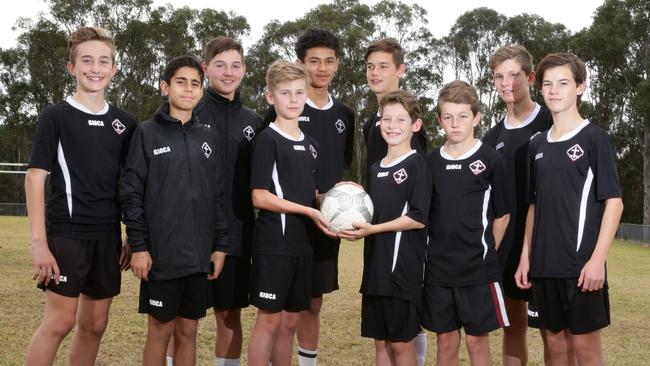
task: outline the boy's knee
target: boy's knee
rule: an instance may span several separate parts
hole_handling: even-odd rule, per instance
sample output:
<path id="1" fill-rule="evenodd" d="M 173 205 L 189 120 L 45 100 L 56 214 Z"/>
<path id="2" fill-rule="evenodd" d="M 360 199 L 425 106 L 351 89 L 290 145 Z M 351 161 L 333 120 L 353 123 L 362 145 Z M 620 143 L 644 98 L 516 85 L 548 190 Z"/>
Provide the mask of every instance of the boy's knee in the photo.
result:
<path id="1" fill-rule="evenodd" d="M 108 315 L 104 316 L 99 316 L 92 319 L 83 320 L 83 319 L 78 322 L 78 327 L 82 332 L 91 334 L 97 337 L 101 338 L 105 331 L 107 327 L 108 323 Z"/>
<path id="2" fill-rule="evenodd" d="M 311 315 L 315 316 L 319 316 L 322 306 L 323 302 L 323 298 L 322 297 L 318 297 L 316 298 L 312 298 L 310 303 L 310 307 L 308 311 Z"/>
<path id="3" fill-rule="evenodd" d="M 485 349 L 489 349 L 489 338 L 486 336 L 472 336 L 468 335 L 466 338 L 466 342 L 467 346 L 470 351 L 481 351 Z"/>
<path id="4" fill-rule="evenodd" d="M 63 338 L 67 336 L 72 330 L 76 324 L 76 317 L 73 315 L 60 316 L 56 321 L 51 321 L 44 325 L 46 330 L 51 336 L 59 338 Z"/>
<path id="5" fill-rule="evenodd" d="M 445 333 L 437 335 L 437 346 L 438 352 L 446 355 L 456 353 L 459 351 L 459 345 L 457 337 L 459 337 L 454 333 Z"/>

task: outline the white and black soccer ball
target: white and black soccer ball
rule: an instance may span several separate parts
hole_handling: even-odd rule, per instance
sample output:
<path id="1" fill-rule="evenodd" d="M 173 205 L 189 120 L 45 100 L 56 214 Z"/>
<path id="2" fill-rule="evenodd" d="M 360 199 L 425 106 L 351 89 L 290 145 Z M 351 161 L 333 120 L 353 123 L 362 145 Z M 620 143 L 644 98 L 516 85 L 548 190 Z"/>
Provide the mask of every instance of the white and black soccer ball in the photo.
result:
<path id="1" fill-rule="evenodd" d="M 327 192 L 321 206 L 321 213 L 329 224 L 330 230 L 336 233 L 341 230 L 348 230 L 353 229 L 352 222 L 371 222 L 374 209 L 372 201 L 369 195 L 359 186 L 348 183 L 344 183 L 334 187 Z"/>

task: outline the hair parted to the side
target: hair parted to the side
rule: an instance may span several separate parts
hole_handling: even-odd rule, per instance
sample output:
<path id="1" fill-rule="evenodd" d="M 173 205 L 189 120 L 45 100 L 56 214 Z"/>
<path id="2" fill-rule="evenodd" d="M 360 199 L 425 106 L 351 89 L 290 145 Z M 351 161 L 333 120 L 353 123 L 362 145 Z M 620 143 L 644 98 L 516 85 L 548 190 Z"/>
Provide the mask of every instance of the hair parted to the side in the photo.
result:
<path id="1" fill-rule="evenodd" d="M 466 82 L 458 79 L 447 84 L 441 89 L 438 97 L 436 109 L 439 117 L 441 116 L 441 107 L 443 103 L 465 104 L 470 105 L 473 115 L 476 115 L 480 110 L 480 102 L 475 88 Z"/>
<path id="2" fill-rule="evenodd" d="M 203 83 L 204 77 L 204 72 L 200 62 L 193 56 L 187 55 L 183 55 L 185 56 L 180 56 L 173 59 L 167 64 L 162 74 L 162 80 L 169 84 L 171 83 L 171 79 L 180 68 L 185 67 L 189 67 L 193 68 L 197 70 L 199 74 L 201 83 Z"/>
<path id="3" fill-rule="evenodd" d="M 103 42 L 111 48 L 111 58 L 113 63 L 115 63 L 115 56 L 116 52 L 115 41 L 108 31 L 102 28 L 96 27 L 81 27 L 76 29 L 73 33 L 71 33 L 68 39 L 69 61 L 74 65 L 77 49 L 81 43 L 95 40 Z"/>
<path id="4" fill-rule="evenodd" d="M 235 50 L 240 54 L 242 63 L 244 63 L 244 50 L 241 44 L 232 38 L 221 36 L 215 38 L 208 42 L 204 48 L 203 61 L 207 64 L 217 55 L 224 52 L 231 50 Z"/>
<path id="5" fill-rule="evenodd" d="M 552 53 L 545 56 L 538 64 L 536 70 L 537 77 L 536 81 L 540 89 L 542 88 L 545 72 L 549 69 L 562 66 L 569 66 L 577 85 L 585 83 L 587 75 L 585 63 L 575 55 L 570 53 Z M 578 95 L 576 103 L 579 105 L 581 100 L 581 95 Z"/>
<path id="6" fill-rule="evenodd" d="M 336 57 L 340 58 L 341 51 L 339 43 L 339 38 L 333 33 L 327 30 L 313 28 L 308 30 L 300 36 L 296 43 L 295 50 L 297 58 L 301 61 L 304 61 L 308 49 L 319 47 L 327 48 L 334 50 Z"/>
<path id="7" fill-rule="evenodd" d="M 404 53 L 400 45 L 395 39 L 391 38 L 385 38 L 378 40 L 371 43 L 366 50 L 365 55 L 365 60 L 367 61 L 370 54 L 374 52 L 384 52 L 392 54 L 394 64 L 398 67 L 404 63 Z"/>
<path id="8" fill-rule="evenodd" d="M 517 44 L 500 47 L 493 56 L 490 62 L 490 68 L 493 70 L 499 65 L 507 60 L 514 59 L 520 66 L 527 76 L 533 71 L 533 57 L 524 46 Z"/>
<path id="9" fill-rule="evenodd" d="M 308 86 L 310 82 L 310 79 L 308 74 L 302 66 L 282 60 L 275 60 L 269 67 L 266 74 L 266 83 L 268 91 L 272 91 L 281 83 L 300 79 L 304 79 Z"/>
<path id="10" fill-rule="evenodd" d="M 408 113 L 412 123 L 419 119 L 421 115 L 421 109 L 416 97 L 410 93 L 406 91 L 402 90 L 396 90 L 388 93 L 383 96 L 379 103 L 380 109 L 382 112 L 384 108 L 389 105 L 400 104 Z"/>

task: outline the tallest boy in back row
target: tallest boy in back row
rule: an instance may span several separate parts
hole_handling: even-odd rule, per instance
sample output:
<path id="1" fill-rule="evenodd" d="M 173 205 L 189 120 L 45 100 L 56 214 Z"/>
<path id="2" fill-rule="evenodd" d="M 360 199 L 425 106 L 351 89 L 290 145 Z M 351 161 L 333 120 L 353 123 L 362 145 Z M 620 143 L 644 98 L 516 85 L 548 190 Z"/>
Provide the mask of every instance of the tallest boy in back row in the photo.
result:
<path id="1" fill-rule="evenodd" d="M 107 324 L 112 297 L 120 293 L 120 217 L 117 196 L 119 174 L 128 149 L 128 144 L 135 125 L 134 119 L 121 110 L 108 105 L 105 99 L 105 89 L 116 72 L 114 40 L 104 29 L 83 27 L 72 33 L 69 40 L 70 58 L 66 69 L 76 78 L 77 88 L 75 94 L 64 101 L 47 108 L 40 114 L 25 183 L 27 206 L 31 228 L 34 277 L 45 291 L 45 307 L 43 319 L 28 348 L 26 363 L 31 366 L 52 364 L 60 344 L 77 322 L 77 328 L 72 338 L 69 356 L 69 364 L 94 364 L 102 336 Z M 44 206 L 45 182 L 49 171 L 52 190 L 47 203 L 47 213 Z"/>

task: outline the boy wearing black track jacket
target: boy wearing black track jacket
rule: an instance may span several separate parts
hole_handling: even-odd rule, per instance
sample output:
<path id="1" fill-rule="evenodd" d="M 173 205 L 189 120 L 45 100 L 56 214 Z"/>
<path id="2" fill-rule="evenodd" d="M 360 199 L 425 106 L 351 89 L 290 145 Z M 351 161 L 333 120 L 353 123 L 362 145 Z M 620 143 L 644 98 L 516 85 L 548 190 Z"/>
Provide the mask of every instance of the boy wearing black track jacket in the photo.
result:
<path id="1" fill-rule="evenodd" d="M 250 151 L 253 139 L 262 127 L 262 119 L 242 102 L 239 87 L 246 71 L 242 46 L 233 39 L 225 37 L 216 37 L 205 46 L 203 66 L 208 80 L 208 87 L 194 111 L 200 122 L 210 127 L 218 135 L 220 148 L 219 157 L 223 164 L 224 210 L 228 223 L 228 232 L 231 244 L 220 277 L 210 282 L 209 306 L 213 307 L 216 321 L 215 361 L 217 366 L 228 365 L 238 365 L 242 346 L 241 308 L 249 306 L 248 294 L 250 273 L 251 249 L 251 239 L 253 230 L 254 216 L 250 189 L 251 153 Z"/>
<path id="2" fill-rule="evenodd" d="M 174 333 L 176 361 L 183 364 L 194 364 L 196 356 L 195 337 L 199 318 L 205 316 L 207 300 L 207 280 L 219 276 L 228 248 L 227 222 L 223 212 L 222 163 L 217 135 L 205 125 L 199 123 L 193 111 L 202 94 L 203 70 L 199 62 L 191 56 L 182 56 L 171 61 L 164 70 L 161 88 L 169 102 L 160 107 L 153 118 L 140 124 L 134 134 L 120 188 L 120 199 L 130 245 L 133 251 L 131 267 L 135 276 L 141 279 L 139 312 L 148 314 L 148 331 L 143 360 L 143 365 L 160 365 L 165 363 L 165 351 L 170 338 Z"/>

